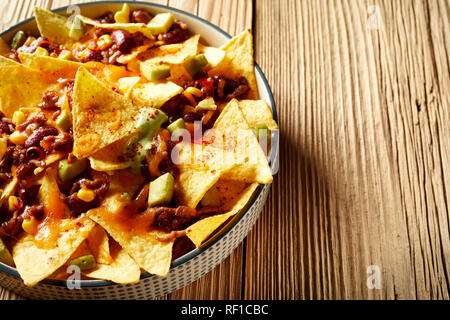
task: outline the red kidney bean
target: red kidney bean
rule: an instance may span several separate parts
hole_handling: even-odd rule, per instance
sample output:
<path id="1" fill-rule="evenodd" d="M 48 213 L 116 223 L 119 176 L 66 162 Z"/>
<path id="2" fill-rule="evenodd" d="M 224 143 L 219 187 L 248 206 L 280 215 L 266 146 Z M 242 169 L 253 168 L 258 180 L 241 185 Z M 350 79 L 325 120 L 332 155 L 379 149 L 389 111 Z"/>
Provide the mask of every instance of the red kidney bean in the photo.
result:
<path id="1" fill-rule="evenodd" d="M 136 23 L 148 23 L 151 19 L 152 17 L 147 11 L 143 10 L 133 10 L 131 16 L 131 22 Z"/>
<path id="2" fill-rule="evenodd" d="M 87 50 L 87 51 L 84 55 L 82 60 L 81 60 L 83 63 L 91 61 L 98 61 L 98 62 L 103 60 L 103 56 L 102 55 L 99 51 Z"/>
<path id="3" fill-rule="evenodd" d="M 161 34 L 161 40 L 162 40 L 167 43 L 170 44 L 182 42 L 187 39 L 187 32 L 184 30 L 180 28 L 174 28 L 174 29 L 166 33 Z"/>
<path id="4" fill-rule="evenodd" d="M 38 146 L 40 142 L 44 137 L 58 135 L 58 130 L 54 127 L 48 126 L 44 126 L 35 130 L 26 140 L 24 144 L 25 147 L 28 148 L 32 146 Z"/>
<path id="5" fill-rule="evenodd" d="M 133 41 L 129 32 L 124 30 L 115 30 L 111 33 L 111 37 L 118 50 L 122 52 L 126 52 L 131 46 Z"/>

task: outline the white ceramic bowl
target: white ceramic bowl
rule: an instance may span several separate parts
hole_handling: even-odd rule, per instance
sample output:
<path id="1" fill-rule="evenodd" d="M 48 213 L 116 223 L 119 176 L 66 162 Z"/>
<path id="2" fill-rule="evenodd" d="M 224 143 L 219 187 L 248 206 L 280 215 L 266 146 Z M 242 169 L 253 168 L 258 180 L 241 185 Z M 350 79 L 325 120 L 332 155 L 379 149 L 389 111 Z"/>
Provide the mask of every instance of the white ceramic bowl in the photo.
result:
<path id="1" fill-rule="evenodd" d="M 0 263 L 0 285 L 20 295 L 34 299 L 152 299 L 170 293 L 189 284 L 208 272 L 230 255 L 233 250 L 242 242 L 258 218 L 268 195 L 270 185 L 260 185 L 246 207 L 200 248 L 196 249 L 173 261 L 168 276 L 163 278 L 146 273 L 142 273 L 140 282 L 136 284 L 121 285 L 101 280 L 82 280 L 80 289 L 68 289 L 66 281 L 46 279 L 33 287 L 26 287 L 16 269 Z M 124 2 L 128 2 L 131 9 L 144 8 L 154 14 L 158 12 L 172 12 L 176 17 L 187 24 L 190 31 L 201 35 L 201 42 L 218 47 L 232 37 L 216 26 L 205 20 L 184 11 L 160 5 L 143 2 L 125 1 L 102 1 L 69 6 L 53 10 L 64 15 L 80 14 L 90 17 L 96 17 L 108 11 L 118 11 Z M 271 107 L 275 120 L 278 119 L 272 94 L 266 78 L 259 67 L 255 65 L 256 76 L 260 97 L 268 102 Z M 33 16 L 0 33 L 1 37 L 8 43 L 17 30 L 30 31 L 39 34 Z M 278 136 L 273 136 L 270 160 L 272 170 L 276 173 L 278 162 Z"/>

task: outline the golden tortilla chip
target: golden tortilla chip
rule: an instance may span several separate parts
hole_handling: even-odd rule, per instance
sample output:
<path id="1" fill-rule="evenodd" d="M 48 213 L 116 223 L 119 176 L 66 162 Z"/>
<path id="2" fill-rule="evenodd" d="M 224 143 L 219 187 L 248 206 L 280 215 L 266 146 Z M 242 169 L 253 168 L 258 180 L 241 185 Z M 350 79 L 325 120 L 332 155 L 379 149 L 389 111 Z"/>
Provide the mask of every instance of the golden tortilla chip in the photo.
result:
<path id="1" fill-rule="evenodd" d="M 150 30 L 145 23 L 140 23 L 101 23 L 92 19 L 79 15 L 77 17 L 86 24 L 96 27 L 104 29 L 111 29 L 115 30 L 116 29 L 125 30 L 131 33 L 141 32 L 145 36 L 150 39 L 155 39 Z"/>
<path id="2" fill-rule="evenodd" d="M 51 73 L 54 78 L 66 78 L 71 79 L 75 78 L 78 69 L 82 64 L 77 62 L 56 58 L 48 56 L 40 56 L 35 54 L 23 53 L 19 53 L 19 57 L 23 65 L 48 73 Z"/>
<path id="3" fill-rule="evenodd" d="M 141 273 L 139 265 L 131 258 L 127 252 L 116 243 L 112 241 L 111 246 L 111 252 L 112 262 L 109 264 L 97 263 L 96 267 L 92 269 L 84 271 L 83 274 L 89 277 L 99 279 L 107 280 L 122 284 L 135 283 L 139 281 Z"/>
<path id="4" fill-rule="evenodd" d="M 235 163 L 234 169 L 229 171 L 221 178 L 232 180 L 242 180 L 248 182 L 256 182 L 264 184 L 271 183 L 273 179 L 270 167 L 264 152 L 261 147 L 254 133 L 249 127 L 241 110 L 240 109 L 236 99 L 232 99 L 222 112 L 213 127 L 219 133 L 215 135 L 217 139 L 206 148 L 216 148 L 224 151 L 222 161 L 228 163 Z"/>
<path id="5" fill-rule="evenodd" d="M 105 231 L 100 225 L 96 225 L 90 233 L 86 239 L 86 243 L 89 248 L 91 253 L 93 254 L 96 259 L 96 263 L 106 264 L 110 264 L 113 260 L 111 257 L 110 253 L 109 240 L 108 236 Z"/>
<path id="6" fill-rule="evenodd" d="M 182 142 L 176 145 L 172 151 L 172 155 L 175 163 L 179 169 L 179 173 L 175 181 L 174 194 L 177 204 L 184 205 L 195 208 L 205 194 L 219 179 L 222 176 L 234 166 L 232 164 L 215 161 L 216 157 L 203 150 L 197 150 L 200 146 Z"/>
<path id="7" fill-rule="evenodd" d="M 273 117 L 272 112 L 269 106 L 266 101 L 262 100 L 242 100 L 238 102 L 239 106 L 250 128 L 254 128 L 260 124 L 266 124 L 269 130 L 278 130 L 278 126 Z"/>
<path id="8" fill-rule="evenodd" d="M 79 219 L 78 223 L 71 223 L 72 227 L 66 231 L 61 232 L 57 242 L 57 247 L 52 249 L 44 249 L 37 247 L 32 236 L 28 235 L 21 238 L 14 246 L 12 251 L 13 257 L 17 269 L 26 286 L 32 286 L 51 275 L 68 260 L 94 227 L 96 223 L 84 217 Z"/>
<path id="9" fill-rule="evenodd" d="M 139 117 L 140 108 L 133 105 L 129 99 L 111 90 L 93 76 L 84 68 L 80 68 L 76 77 L 73 95 L 73 111 L 72 109 L 73 123 L 74 143 L 73 154 L 80 159 L 91 155 L 114 142 L 131 135 L 137 131 L 136 123 Z M 151 112 L 150 108 L 145 112 Z"/>
<path id="10" fill-rule="evenodd" d="M 69 36 L 70 28 L 70 23 L 68 22 L 68 18 L 38 7 L 34 7 L 34 11 L 37 25 L 40 32 L 41 36 L 46 38 L 50 41 L 59 44 L 63 44 L 73 42 Z"/>
<path id="11" fill-rule="evenodd" d="M 127 137 L 115 142 L 91 155 L 89 158 L 91 166 L 94 170 L 101 171 L 109 171 L 125 169 L 129 167 L 132 164 L 124 159 L 123 154 L 124 147 L 127 142 L 129 138 Z"/>
<path id="12" fill-rule="evenodd" d="M 111 213 L 103 208 L 96 209 L 93 209 L 88 212 L 88 216 L 103 227 L 115 241 L 119 243 L 141 268 L 152 274 L 162 276 L 166 276 L 169 270 L 171 264 L 173 241 L 165 242 L 159 241 L 158 238 L 163 238 L 167 236 L 167 233 L 155 230 L 150 231 L 144 234 L 131 234 L 108 222 L 108 217 Z"/>
<path id="13" fill-rule="evenodd" d="M 198 50 L 199 41 L 200 35 L 197 34 L 192 36 L 188 39 L 183 42 L 174 44 L 170 44 L 157 47 L 151 49 L 145 52 L 140 60 L 146 60 L 140 63 L 152 65 L 164 63 L 174 65 L 181 64 L 185 62 L 188 58 L 193 56 L 197 54 Z"/>
<path id="14" fill-rule="evenodd" d="M 141 77 L 137 76 L 135 77 L 125 77 L 121 78 L 118 80 L 119 86 L 119 88 L 118 88 L 121 93 L 127 97 L 129 97 L 133 88 L 141 81 Z"/>
<path id="15" fill-rule="evenodd" d="M 10 66 L 21 65 L 18 62 L 13 60 L 0 55 L 0 67 L 6 66 Z"/>
<path id="16" fill-rule="evenodd" d="M 242 76 L 246 78 L 250 87 L 250 91 L 248 94 L 248 99 L 258 99 L 259 97 L 254 67 L 253 50 L 253 37 L 251 31 L 247 30 L 229 40 L 229 41 L 220 48 L 226 52 L 226 57 L 215 67 L 211 69 L 208 73 L 211 76 L 219 74 L 222 74 L 228 77 L 234 78 L 238 78 Z"/>
<path id="17" fill-rule="evenodd" d="M 11 118 L 16 110 L 22 107 L 35 107 L 41 102 L 43 93 L 49 90 L 56 90 L 60 86 L 52 76 L 38 70 L 29 68 L 18 63 L 17 65 L 5 66 L 0 67 L 0 74 L 5 75 L 0 77 L 0 109 L 7 117 Z"/>
<path id="18" fill-rule="evenodd" d="M 221 195 L 223 201 L 225 202 L 222 207 L 224 210 L 229 211 L 224 214 L 208 217 L 197 222 L 187 228 L 186 232 L 186 236 L 198 247 L 218 228 L 231 217 L 239 212 L 248 202 L 259 184 L 254 183 L 243 189 L 241 184 L 236 184 L 236 181 L 219 181 L 216 185 Z"/>
<path id="19" fill-rule="evenodd" d="M 142 83 L 135 86 L 131 91 L 130 96 L 134 103 L 143 106 L 151 106 L 159 109 L 162 105 L 173 97 L 183 92 L 183 88 L 172 82 L 167 81 L 165 82 L 152 82 Z"/>

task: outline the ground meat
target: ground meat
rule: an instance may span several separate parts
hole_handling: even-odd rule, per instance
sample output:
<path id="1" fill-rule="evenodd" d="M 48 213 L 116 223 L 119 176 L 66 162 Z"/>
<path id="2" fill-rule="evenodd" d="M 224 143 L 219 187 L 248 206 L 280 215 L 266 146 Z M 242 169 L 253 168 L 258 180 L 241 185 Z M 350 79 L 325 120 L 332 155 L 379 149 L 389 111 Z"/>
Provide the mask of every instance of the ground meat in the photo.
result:
<path id="1" fill-rule="evenodd" d="M 149 12 L 148 12 L 144 10 L 133 10 L 131 14 L 131 22 L 134 23 L 143 23 L 147 24 L 152 18 L 152 17 Z"/>
<path id="2" fill-rule="evenodd" d="M 18 194 L 19 198 L 25 203 L 23 204 L 29 205 L 33 204 L 37 199 L 37 197 L 40 187 L 40 185 L 34 185 L 36 186 L 22 187 L 19 189 Z"/>
<path id="3" fill-rule="evenodd" d="M 11 120 L 5 117 L 5 116 L 0 110 L 0 133 L 7 134 L 11 134 L 15 129 L 15 127 Z"/>
<path id="4" fill-rule="evenodd" d="M 63 200 L 71 211 L 71 216 L 74 217 L 86 212 L 90 209 L 97 207 L 100 204 L 101 200 L 109 189 L 109 179 L 107 174 L 103 174 L 101 178 L 90 180 L 86 178 L 82 178 L 75 182 L 72 187 L 70 191 L 70 195 L 66 197 L 63 195 Z M 78 198 L 77 191 L 83 187 L 94 191 L 95 197 L 91 202 L 86 202 Z"/>
<path id="5" fill-rule="evenodd" d="M 50 90 L 46 92 L 45 92 L 42 97 L 42 102 L 37 106 L 45 110 L 56 109 L 58 108 L 57 104 L 59 97 L 58 93 L 54 91 Z"/>
<path id="6" fill-rule="evenodd" d="M 103 60 L 103 56 L 102 56 L 101 52 L 92 50 L 87 50 L 83 55 L 81 62 L 86 63 L 86 62 L 95 61 L 99 62 Z"/>
<path id="7" fill-rule="evenodd" d="M 111 37 L 117 49 L 123 53 L 127 52 L 133 45 L 134 42 L 129 32 L 124 30 L 115 30 L 111 33 Z"/>
<path id="8" fill-rule="evenodd" d="M 153 210 L 155 217 L 153 225 L 154 227 L 159 228 L 165 231 L 179 230 L 183 229 L 188 226 L 191 221 L 197 217 L 197 213 L 196 210 L 186 206 L 180 206 L 176 208 L 162 207 L 151 208 L 147 210 Z"/>
<path id="9" fill-rule="evenodd" d="M 23 220 L 34 216 L 38 220 L 42 220 L 44 213 L 44 205 L 32 205 L 30 206 L 23 206 L 18 210 L 16 210 L 11 214 L 6 207 L 2 206 L 0 209 L 0 218 L 3 220 L 0 220 L 0 234 L 8 236 L 13 236 L 21 231 L 21 227 Z"/>
<path id="10" fill-rule="evenodd" d="M 168 44 L 170 44 L 179 43 L 184 41 L 188 38 L 188 34 L 186 30 L 181 29 L 180 27 L 176 27 L 167 32 L 168 33 L 163 33 L 158 36 L 158 39 L 163 41 Z"/>
<path id="11" fill-rule="evenodd" d="M 230 100 L 234 98 L 243 98 L 247 93 L 250 89 L 246 78 L 241 77 L 237 80 L 227 78 L 222 75 L 213 76 L 215 92 L 215 97 L 221 100 Z"/>
<path id="12" fill-rule="evenodd" d="M 71 152 L 73 148 L 73 135 L 69 133 L 65 132 L 63 132 L 56 136 L 53 135 L 44 137 L 42 141 L 41 140 L 41 145 L 45 148 L 47 152 L 50 152 L 54 150 L 56 151 L 67 152 Z"/>
<path id="13" fill-rule="evenodd" d="M 115 21 L 114 17 L 114 13 L 109 11 L 94 19 L 101 23 L 114 23 Z"/>
<path id="14" fill-rule="evenodd" d="M 22 131 L 26 129 L 30 124 L 35 124 L 40 125 L 44 124 L 47 120 L 44 113 L 40 112 L 36 114 L 35 114 L 28 118 L 28 120 L 23 123 L 19 124 L 16 128 L 17 130 Z"/>

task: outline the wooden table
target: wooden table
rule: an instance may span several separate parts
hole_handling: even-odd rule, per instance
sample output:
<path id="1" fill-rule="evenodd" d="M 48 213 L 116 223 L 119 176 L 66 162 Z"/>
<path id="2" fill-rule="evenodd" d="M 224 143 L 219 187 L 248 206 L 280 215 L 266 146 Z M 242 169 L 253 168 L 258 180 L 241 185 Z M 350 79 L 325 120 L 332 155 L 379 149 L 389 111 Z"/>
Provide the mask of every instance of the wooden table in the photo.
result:
<path id="1" fill-rule="evenodd" d="M 253 0 L 161 0 L 156 2 L 186 10 L 209 20 L 232 34 L 251 27 L 255 35 L 256 60 L 268 78 L 277 104 L 281 134 L 280 169 L 261 217 L 242 245 L 223 263 L 198 281 L 170 295 L 166 299 L 449 299 L 450 263 L 449 203 L 450 197 L 450 4 L 448 0 L 401 1 Z M 30 0 L 14 1 L 0 0 L 1 30 L 32 15 L 33 5 L 54 8 L 81 1 L 57 0 Z M 0 299 L 18 299 L 15 295 L 0 288 Z"/>

